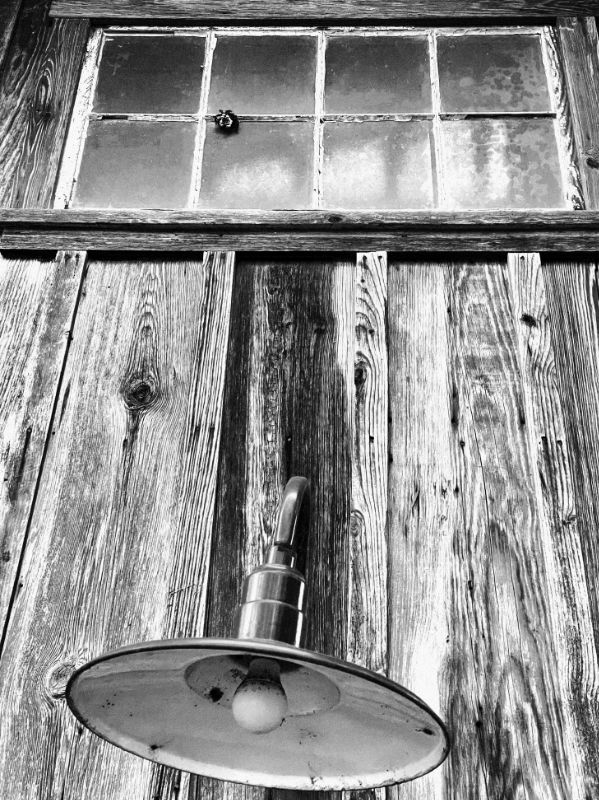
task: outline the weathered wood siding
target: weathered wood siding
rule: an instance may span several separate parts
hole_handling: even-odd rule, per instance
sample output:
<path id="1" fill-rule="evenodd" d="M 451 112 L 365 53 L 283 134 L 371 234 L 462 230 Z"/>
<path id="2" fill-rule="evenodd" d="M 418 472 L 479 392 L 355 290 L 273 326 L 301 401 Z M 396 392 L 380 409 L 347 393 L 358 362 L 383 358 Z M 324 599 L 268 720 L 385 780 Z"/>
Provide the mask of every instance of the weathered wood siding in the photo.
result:
<path id="1" fill-rule="evenodd" d="M 311 535 L 303 555 L 310 591 L 309 646 L 380 669 L 419 693 L 448 721 L 454 744 L 446 765 L 424 779 L 385 791 L 392 800 L 504 800 L 586 800 L 599 794 L 598 748 L 597 581 L 599 357 L 596 262 L 540 262 L 538 255 L 423 263 L 374 253 L 348 257 L 206 255 L 205 259 L 92 259 L 86 270 L 63 374 L 40 387 L 46 407 L 54 410 L 0 664 L 3 723 L 0 735 L 0 784 L 12 800 L 46 797 L 98 800 L 189 800 L 193 798 L 265 798 L 267 792 L 176 773 L 108 747 L 78 725 L 65 707 L 64 684 L 73 667 L 106 649 L 145 638 L 229 633 L 242 577 L 262 557 L 285 479 L 296 472 L 311 478 L 314 495 Z M 30 487 L 17 483 L 14 503 L 28 506 Z M 42 358 L 25 344 L 31 370 Z M 56 343 L 56 362 L 61 363 L 66 344 Z M 58 305 L 71 313 L 73 298 Z"/>
<path id="2" fill-rule="evenodd" d="M 83 270 L 84 258 L 79 254 L 51 256 L 40 254 L 38 258 L 20 259 L 5 259 L 0 256 L 0 409 L 0 462 L 3 480 L 0 486 L 0 620 L 3 628 L 16 584 L 20 558 L 25 541 L 40 468 L 48 435 L 51 416 L 66 353 Z"/>
<path id="3" fill-rule="evenodd" d="M 53 193 L 89 30 L 89 20 L 62 20 L 49 18 L 49 0 L 23 0 L 0 71 L 0 206 L 23 207 L 51 207 Z"/>
<path id="4" fill-rule="evenodd" d="M 378 19 L 386 20 L 459 17 L 554 17 L 559 14 L 583 15 L 596 14 L 595 0 L 529 0 L 525 4 L 516 0 L 387 0 L 383 3 L 377 0 L 295 0 L 291 3 L 287 0 L 202 0 L 107 0 L 53 0 L 53 13 L 60 16 L 131 18 L 235 19 L 239 20 L 256 19 Z"/>
<path id="5" fill-rule="evenodd" d="M 303 253 L 301 236 L 292 254 L 258 252 L 274 239 L 255 240 L 257 253 L 154 254 L 14 253 L 0 260 L 0 525 L 0 614 L 3 620 L 0 671 L 0 788 L 12 800 L 293 800 L 290 793 L 221 783 L 163 768 L 109 747 L 78 725 L 65 706 L 64 687 L 75 666 L 107 649 L 147 638 L 229 634 L 243 574 L 262 558 L 286 478 L 297 472 L 311 478 L 313 495 L 311 533 L 302 555 L 310 591 L 308 646 L 384 671 L 423 696 L 449 723 L 454 748 L 442 768 L 415 783 L 361 794 L 371 800 L 593 800 L 599 796 L 599 547 L 599 271 L 596 259 L 581 256 L 493 255 L 500 243 L 492 234 L 478 258 L 352 252 L 340 229 L 314 254 Z M 20 16 L 13 0 L 3 8 L 5 60 L 0 83 L 0 206 L 49 208 L 87 31 L 86 20 L 49 21 L 49 0 L 22 0 Z M 589 209 L 599 205 L 595 148 L 596 88 L 591 86 L 577 114 L 576 142 Z M 595 52 L 579 47 L 580 23 L 564 20 L 560 32 L 570 77 L 597 74 Z M 35 224 L 30 232 L 11 229 L 1 240 L 26 248 L 46 241 Z M 91 236 L 81 228 L 60 233 L 63 246 L 88 248 Z M 198 248 L 192 232 L 164 235 L 163 247 Z M 363 241 L 373 250 L 386 244 L 380 232 L 369 230 Z M 441 245 L 438 232 L 432 232 L 422 249 Z M 129 245 L 148 248 L 143 230 Z M 442 240 L 454 250 L 456 231 Z"/>

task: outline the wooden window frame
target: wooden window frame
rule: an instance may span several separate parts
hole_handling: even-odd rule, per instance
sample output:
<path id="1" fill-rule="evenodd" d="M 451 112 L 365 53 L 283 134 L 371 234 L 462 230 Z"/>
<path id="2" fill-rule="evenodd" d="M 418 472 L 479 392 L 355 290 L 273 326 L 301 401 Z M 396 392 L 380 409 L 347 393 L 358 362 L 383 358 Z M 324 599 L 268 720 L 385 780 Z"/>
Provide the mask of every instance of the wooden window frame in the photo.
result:
<path id="1" fill-rule="evenodd" d="M 344 251 L 385 250 L 400 252 L 532 251 L 547 252 L 593 252 L 599 250 L 599 51 L 595 18 L 569 17 L 556 19 L 556 44 L 571 112 L 571 150 L 579 169 L 586 210 L 560 211 L 427 212 L 333 213 L 327 211 L 259 212 L 149 211 L 145 212 L 11 209 L 0 210 L 0 249 L 60 249 L 177 251 L 202 250 Z M 230 23 L 232 16 L 240 20 L 246 12 L 255 23 L 258 6 L 265 8 L 268 4 L 245 0 L 231 3 L 226 13 L 214 20 L 215 0 L 200 6 L 196 1 L 155 0 L 151 2 L 120 3 L 118 16 L 112 6 L 110 16 L 130 19 L 134 7 L 136 23 L 142 19 L 166 23 L 165 17 L 189 19 L 193 7 L 193 24 L 212 13 L 211 22 Z M 424 13 L 418 2 L 382 4 L 388 12 L 392 6 L 421 12 L 403 16 L 424 21 L 458 6 L 465 16 L 486 16 L 512 14 L 512 25 L 521 15 L 508 5 L 493 3 L 447 3 L 440 0 L 430 5 L 435 14 Z M 65 0 L 54 0 L 53 13 L 106 17 L 110 4 L 83 0 L 70 4 Z M 351 24 L 362 15 L 346 13 L 349 5 L 373 15 L 374 3 L 359 0 L 344 2 L 337 4 L 346 10 L 344 22 Z M 549 0 L 527 7 L 527 14 L 566 10 L 558 3 Z M 305 6 L 316 7 L 306 0 L 300 9 L 294 2 L 294 22 L 302 26 L 307 23 Z M 319 21 L 335 18 L 333 7 L 328 5 L 316 15 Z M 589 13 L 589 4 L 567 4 L 570 11 Z M 285 18 L 276 2 L 270 8 L 272 18 Z M 175 7 L 188 10 L 185 15 L 174 12 Z"/>
<path id="2" fill-rule="evenodd" d="M 311 26 L 117 26 L 109 25 L 94 28 L 90 37 L 56 191 L 54 207 L 60 209 L 73 208 L 75 190 L 90 120 L 110 120 L 191 122 L 197 126 L 192 171 L 186 209 L 201 208 L 201 182 L 204 171 L 204 147 L 212 116 L 207 112 L 214 50 L 219 37 L 252 36 L 303 36 L 313 38 L 316 48 L 316 63 L 313 112 L 309 114 L 241 114 L 240 122 L 267 121 L 303 121 L 311 123 L 313 141 L 311 203 L 309 210 L 323 209 L 335 214 L 337 207 L 325 205 L 323 195 L 323 135 L 326 122 L 430 120 L 432 130 L 434 159 L 432 164 L 433 204 L 430 210 L 443 211 L 446 204 L 445 160 L 441 151 L 441 120 L 467 119 L 553 119 L 565 209 L 585 209 L 580 175 L 572 143 L 571 115 L 565 91 L 565 76 L 560 69 L 555 29 L 545 25 L 459 26 L 329 26 L 318 28 Z M 438 45 L 439 38 L 473 36 L 535 36 L 539 39 L 549 98 L 550 108 L 543 112 L 489 112 L 455 113 L 442 111 L 440 99 Z M 148 36 L 195 36 L 204 39 L 206 51 L 199 104 L 197 113 L 122 113 L 98 113 L 93 111 L 93 100 L 106 41 L 125 36 Z M 347 35 L 357 37 L 404 37 L 426 42 L 430 62 L 431 108 L 428 112 L 390 113 L 327 113 L 324 106 L 325 70 L 325 52 L 331 39 Z"/>
<path id="3" fill-rule="evenodd" d="M 53 0 L 51 14 L 60 17 L 80 17 L 102 19 L 143 19 L 162 20 L 177 19 L 228 22 L 232 20 L 305 20 L 382 20 L 460 18 L 506 17 L 521 18 L 568 16 L 591 16 L 597 13 L 596 0 L 529 0 L 525 3 L 515 0 L 430 0 L 386 0 L 382 3 L 375 0 L 293 0 L 207 0 L 119 0 L 118 4 L 112 0 Z"/>

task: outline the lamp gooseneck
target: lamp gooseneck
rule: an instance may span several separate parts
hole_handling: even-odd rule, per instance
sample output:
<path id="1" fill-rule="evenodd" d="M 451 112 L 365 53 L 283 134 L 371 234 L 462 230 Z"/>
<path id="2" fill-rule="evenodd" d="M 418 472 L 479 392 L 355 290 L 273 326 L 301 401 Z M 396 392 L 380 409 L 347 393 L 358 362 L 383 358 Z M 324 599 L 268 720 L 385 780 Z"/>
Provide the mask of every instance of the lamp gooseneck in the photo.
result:
<path id="1" fill-rule="evenodd" d="M 296 567 L 300 514 L 309 501 L 309 483 L 305 477 L 292 477 L 286 485 L 280 507 L 276 531 L 265 563 L 248 575 L 242 587 L 241 602 L 236 614 L 235 635 L 237 639 L 256 639 L 282 642 L 298 647 L 302 644 L 305 596 L 305 578 Z"/>

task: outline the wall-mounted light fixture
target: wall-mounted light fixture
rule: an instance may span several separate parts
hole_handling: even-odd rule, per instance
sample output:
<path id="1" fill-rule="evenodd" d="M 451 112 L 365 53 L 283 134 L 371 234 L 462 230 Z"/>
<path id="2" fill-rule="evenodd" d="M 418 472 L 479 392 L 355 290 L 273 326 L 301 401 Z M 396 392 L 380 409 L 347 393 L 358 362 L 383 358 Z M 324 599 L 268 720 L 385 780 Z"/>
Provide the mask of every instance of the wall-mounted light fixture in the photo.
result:
<path id="1" fill-rule="evenodd" d="M 301 790 L 335 790 L 368 788 L 406 781 L 429 772 L 443 761 L 448 751 L 448 738 L 443 723 L 418 697 L 385 677 L 355 665 L 301 648 L 304 616 L 304 577 L 295 567 L 300 510 L 308 504 L 308 481 L 294 476 L 285 487 L 277 528 L 266 563 L 247 576 L 237 617 L 236 638 L 166 640 L 125 647 L 86 664 L 71 676 L 67 689 L 68 705 L 80 721 L 100 737 L 139 756 L 190 772 L 241 783 Z"/>

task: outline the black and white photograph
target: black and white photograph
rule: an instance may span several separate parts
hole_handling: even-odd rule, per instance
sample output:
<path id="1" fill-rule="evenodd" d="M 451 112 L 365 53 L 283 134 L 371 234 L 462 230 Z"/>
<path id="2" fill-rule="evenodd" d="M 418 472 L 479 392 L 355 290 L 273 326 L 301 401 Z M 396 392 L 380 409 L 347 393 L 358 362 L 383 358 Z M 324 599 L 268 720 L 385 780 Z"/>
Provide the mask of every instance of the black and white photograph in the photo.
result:
<path id="1" fill-rule="evenodd" d="M 599 0 L 0 0 L 0 800 L 599 800 Z"/>

